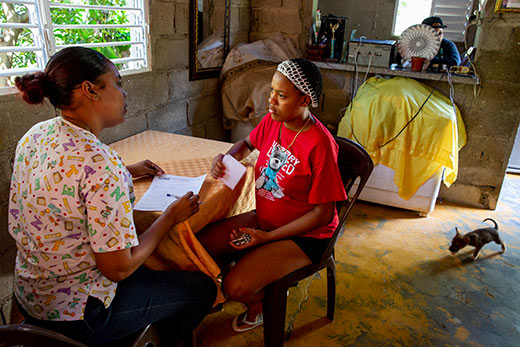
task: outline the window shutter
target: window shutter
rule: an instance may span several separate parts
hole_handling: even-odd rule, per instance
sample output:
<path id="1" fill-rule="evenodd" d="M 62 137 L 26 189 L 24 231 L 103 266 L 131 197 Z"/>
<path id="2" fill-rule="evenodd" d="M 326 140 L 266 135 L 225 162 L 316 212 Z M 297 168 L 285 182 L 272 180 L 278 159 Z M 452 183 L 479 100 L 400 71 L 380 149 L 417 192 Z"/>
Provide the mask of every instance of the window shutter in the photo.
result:
<path id="1" fill-rule="evenodd" d="M 14 75 L 28 73 L 43 69 L 47 60 L 47 52 L 44 46 L 43 32 L 39 14 L 39 4 L 37 0 L 2 0 L 0 3 L 1 8 L 0 17 L 0 88 L 8 85 L 7 77 Z"/>
<path id="2" fill-rule="evenodd" d="M 464 32 L 467 19 L 471 13 L 473 2 L 473 0 L 432 0 L 431 16 L 437 16 L 442 18 L 443 24 L 447 26 L 444 30 L 444 37 L 455 42 L 464 42 Z"/>
<path id="3" fill-rule="evenodd" d="M 99 1 L 105 5 L 91 5 L 84 1 L 75 1 L 69 4 L 61 1 L 51 0 L 47 8 L 50 13 L 46 16 L 49 28 L 53 30 L 50 34 L 56 51 L 70 46 L 79 45 L 98 50 L 113 61 L 120 71 L 135 71 L 146 70 L 148 66 L 147 48 L 148 42 L 148 26 L 146 16 L 144 0 L 117 0 Z M 74 24 L 65 23 L 59 19 L 53 18 L 52 14 L 53 10 L 62 10 L 75 11 L 77 20 Z M 90 37 L 84 33 L 91 33 Z"/>

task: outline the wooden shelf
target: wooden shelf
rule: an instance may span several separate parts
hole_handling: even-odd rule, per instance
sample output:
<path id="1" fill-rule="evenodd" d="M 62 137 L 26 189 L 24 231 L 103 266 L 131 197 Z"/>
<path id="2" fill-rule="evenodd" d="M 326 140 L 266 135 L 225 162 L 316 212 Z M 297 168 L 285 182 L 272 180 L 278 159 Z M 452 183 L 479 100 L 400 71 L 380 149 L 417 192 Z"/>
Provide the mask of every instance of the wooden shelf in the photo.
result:
<path id="1" fill-rule="evenodd" d="M 440 72 L 438 73 L 432 72 L 415 72 L 408 69 L 394 69 L 378 67 L 370 67 L 369 73 L 375 74 L 406 77 L 417 79 L 440 81 L 448 82 L 448 74 Z M 352 64 L 344 64 L 328 62 L 317 62 L 313 62 L 321 69 L 337 70 L 342 71 L 355 72 L 356 66 Z M 479 85 L 479 79 L 474 76 L 456 75 L 452 74 L 451 79 L 453 83 L 457 83 L 475 85 Z M 362 73 L 366 73 L 367 69 L 367 66 L 358 65 L 358 72 Z"/>

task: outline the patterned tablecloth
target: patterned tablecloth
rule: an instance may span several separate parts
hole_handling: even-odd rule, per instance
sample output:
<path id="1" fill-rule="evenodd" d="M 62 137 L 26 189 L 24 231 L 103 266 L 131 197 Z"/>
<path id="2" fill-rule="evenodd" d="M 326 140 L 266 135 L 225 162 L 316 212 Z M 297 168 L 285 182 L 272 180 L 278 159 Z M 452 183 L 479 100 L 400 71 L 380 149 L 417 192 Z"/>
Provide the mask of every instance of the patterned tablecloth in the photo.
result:
<path id="1" fill-rule="evenodd" d="M 149 159 L 156 163 L 168 174 L 193 177 L 208 174 L 199 194 L 203 202 L 199 212 L 188 219 L 186 223 L 177 224 L 160 243 L 154 252 L 145 262 L 145 266 L 157 270 L 164 270 L 175 269 L 193 271 L 201 270 L 214 278 L 220 271 L 213 260 L 199 243 L 193 234 L 199 231 L 206 225 L 214 221 L 254 209 L 254 163 L 257 157 L 257 151 L 241 162 L 248 168 L 246 174 L 233 191 L 220 182 L 212 178 L 209 174 L 211 163 L 215 155 L 226 152 L 233 144 L 229 143 L 149 130 L 111 144 L 112 148 L 119 153 L 126 165 L 132 164 L 142 160 Z M 159 216 L 161 212 L 152 212 L 134 211 L 135 224 L 138 231 L 144 231 Z M 151 184 L 152 178 L 143 178 L 134 180 L 134 188 L 137 200 L 141 197 Z"/>

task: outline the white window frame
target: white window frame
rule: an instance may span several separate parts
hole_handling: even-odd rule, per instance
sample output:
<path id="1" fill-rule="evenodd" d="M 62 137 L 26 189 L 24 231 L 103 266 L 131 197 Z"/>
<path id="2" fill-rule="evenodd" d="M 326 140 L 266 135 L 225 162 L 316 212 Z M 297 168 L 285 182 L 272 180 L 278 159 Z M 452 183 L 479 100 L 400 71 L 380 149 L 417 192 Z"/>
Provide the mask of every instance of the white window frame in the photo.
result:
<path id="1" fill-rule="evenodd" d="M 465 29 L 467 24 L 467 19 L 470 15 L 473 7 L 474 0 L 431 0 L 430 16 L 437 16 L 443 18 L 443 24 L 448 26 L 443 31 L 444 36 L 445 38 L 455 42 L 464 42 Z M 392 28 L 392 33 L 394 33 L 397 19 L 399 0 L 397 0 L 396 4 L 393 27 Z M 424 18 L 417 19 L 417 24 L 421 23 Z"/>
<path id="2" fill-rule="evenodd" d="M 148 0 L 131 0 L 133 4 L 127 7 L 73 4 L 64 4 L 56 0 L 0 0 L 0 3 L 8 3 L 25 5 L 29 13 L 29 23 L 0 23 L 0 28 L 25 28 L 31 30 L 34 41 L 34 46 L 0 46 L 0 52 L 4 53 L 15 52 L 36 52 L 37 67 L 21 68 L 15 68 L 0 70 L 0 77 L 18 76 L 27 73 L 43 70 L 49 58 L 58 51 L 64 48 L 79 44 L 57 45 L 54 35 L 54 29 L 82 29 L 105 28 L 131 28 L 131 41 L 80 44 L 80 46 L 92 48 L 125 45 L 131 45 L 131 57 L 111 59 L 114 64 L 121 63 L 129 63 L 135 67 L 119 71 L 122 76 L 126 75 L 144 72 L 151 70 Z M 123 10 L 136 14 L 130 17 L 130 23 L 118 25 L 112 24 L 103 25 L 83 24 L 66 25 L 51 23 L 51 8 L 91 9 L 96 10 Z M 0 87 L 0 95 L 10 94 L 17 91 L 16 87 Z"/>
<path id="3" fill-rule="evenodd" d="M 442 31 L 445 38 L 455 42 L 464 42 L 465 31 L 468 19 L 471 14 L 474 0 L 432 0 L 431 16 L 437 16 L 443 18 L 443 24 L 448 26 Z"/>

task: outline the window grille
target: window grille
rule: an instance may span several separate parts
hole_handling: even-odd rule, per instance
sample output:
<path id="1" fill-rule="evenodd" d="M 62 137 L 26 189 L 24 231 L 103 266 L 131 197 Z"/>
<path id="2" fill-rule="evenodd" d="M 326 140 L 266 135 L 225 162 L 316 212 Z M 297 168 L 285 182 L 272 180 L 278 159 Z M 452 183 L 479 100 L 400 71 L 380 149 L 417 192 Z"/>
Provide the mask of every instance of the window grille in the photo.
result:
<path id="1" fill-rule="evenodd" d="M 437 16 L 442 18 L 443 24 L 448 26 L 443 31 L 444 37 L 455 42 L 464 42 L 464 33 L 468 17 L 471 13 L 473 4 L 473 0 L 412 0 L 414 1 L 399 0 L 394 21 L 394 27 L 393 34 L 399 37 L 405 29 L 414 24 L 420 24 L 425 17 L 432 16 Z"/>
<path id="2" fill-rule="evenodd" d="M 431 15 L 440 17 L 443 21 L 443 24 L 447 26 L 443 31 L 444 37 L 455 42 L 464 42 L 464 33 L 467 20 L 471 13 L 473 2 L 472 0 L 432 0 L 432 4 Z"/>
<path id="3" fill-rule="evenodd" d="M 14 77 L 26 73 L 42 70 L 51 55 L 64 48 L 72 46 L 83 46 L 97 50 L 109 58 L 123 74 L 149 70 L 149 50 L 147 4 L 145 0 L 0 0 L 0 91 L 14 84 Z"/>

